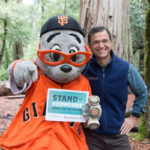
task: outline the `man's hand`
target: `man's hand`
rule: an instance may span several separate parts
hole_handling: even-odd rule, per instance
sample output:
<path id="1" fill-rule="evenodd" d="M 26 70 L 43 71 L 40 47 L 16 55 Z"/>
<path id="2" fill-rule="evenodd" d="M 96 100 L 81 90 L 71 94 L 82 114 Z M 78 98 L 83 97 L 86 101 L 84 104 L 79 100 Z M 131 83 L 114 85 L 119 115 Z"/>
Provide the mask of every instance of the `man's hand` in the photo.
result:
<path id="1" fill-rule="evenodd" d="M 131 115 L 128 119 L 127 117 L 121 127 L 120 132 L 121 135 L 126 134 L 128 134 L 132 128 L 138 125 L 140 121 L 140 118 L 138 118 L 134 116 Z"/>

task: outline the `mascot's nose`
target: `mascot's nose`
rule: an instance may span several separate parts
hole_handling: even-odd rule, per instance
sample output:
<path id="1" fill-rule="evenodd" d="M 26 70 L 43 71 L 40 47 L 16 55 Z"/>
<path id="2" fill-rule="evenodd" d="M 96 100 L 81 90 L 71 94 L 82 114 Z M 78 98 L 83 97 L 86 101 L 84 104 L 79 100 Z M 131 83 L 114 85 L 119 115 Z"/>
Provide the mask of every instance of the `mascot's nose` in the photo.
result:
<path id="1" fill-rule="evenodd" d="M 64 65 L 60 67 L 61 71 L 65 72 L 66 73 L 70 72 L 72 69 L 73 68 L 68 65 Z"/>

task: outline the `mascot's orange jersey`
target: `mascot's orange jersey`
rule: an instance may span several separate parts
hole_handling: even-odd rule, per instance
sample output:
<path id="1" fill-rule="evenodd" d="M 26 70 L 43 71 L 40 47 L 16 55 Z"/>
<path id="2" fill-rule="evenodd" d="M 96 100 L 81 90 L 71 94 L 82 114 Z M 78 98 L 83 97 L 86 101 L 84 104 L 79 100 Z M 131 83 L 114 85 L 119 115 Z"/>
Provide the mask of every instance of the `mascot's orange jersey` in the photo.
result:
<path id="1" fill-rule="evenodd" d="M 37 82 L 33 83 L 29 90 L 27 92 L 24 101 L 17 114 L 13 120 L 9 127 L 0 138 L 0 147 L 6 150 L 88 150 L 85 139 L 84 133 L 82 127 L 80 123 L 62 122 L 49 121 L 45 121 L 45 105 L 47 94 L 48 88 L 54 88 L 65 89 L 85 91 L 89 91 L 91 96 L 91 89 L 88 81 L 82 74 L 75 80 L 69 83 L 65 84 L 61 84 L 54 82 L 46 77 L 44 74 L 40 74 Z"/>

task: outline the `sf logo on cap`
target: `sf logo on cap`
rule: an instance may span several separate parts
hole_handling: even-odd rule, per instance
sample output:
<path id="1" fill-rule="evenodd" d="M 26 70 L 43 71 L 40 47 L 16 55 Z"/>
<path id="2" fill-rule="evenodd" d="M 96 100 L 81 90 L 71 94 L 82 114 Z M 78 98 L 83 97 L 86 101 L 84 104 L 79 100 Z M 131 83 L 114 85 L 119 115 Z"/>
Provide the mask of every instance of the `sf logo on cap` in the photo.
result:
<path id="1" fill-rule="evenodd" d="M 62 26 L 64 26 L 64 24 L 68 24 L 68 16 L 58 16 L 58 23 Z"/>

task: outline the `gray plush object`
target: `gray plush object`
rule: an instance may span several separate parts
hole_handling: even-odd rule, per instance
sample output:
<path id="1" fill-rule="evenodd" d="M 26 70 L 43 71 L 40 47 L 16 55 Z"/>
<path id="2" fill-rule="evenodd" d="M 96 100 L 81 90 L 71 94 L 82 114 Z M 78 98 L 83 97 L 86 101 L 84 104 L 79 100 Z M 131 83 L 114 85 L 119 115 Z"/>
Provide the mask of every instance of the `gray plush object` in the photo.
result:
<path id="1" fill-rule="evenodd" d="M 60 51 L 68 54 L 74 52 L 81 51 L 85 51 L 84 40 L 83 35 L 75 31 L 65 30 L 55 30 L 53 31 L 48 32 L 44 34 L 43 34 L 40 40 L 40 50 L 44 50 L 55 49 L 60 50 Z M 70 64 L 61 64 L 56 66 L 52 66 L 48 65 L 43 62 L 38 58 L 36 59 L 36 63 L 43 72 L 51 79 L 57 82 L 62 83 L 66 83 L 76 79 L 83 70 L 85 66 L 86 65 L 84 65 L 80 67 L 76 67 Z M 38 77 L 37 68 L 33 61 L 31 61 L 25 60 L 27 61 L 22 61 L 16 64 L 16 65 L 12 74 L 12 66 L 14 62 L 8 66 L 8 72 L 11 78 L 16 85 L 20 87 L 23 87 L 24 84 L 36 81 Z M 68 65 L 66 66 L 71 67 L 71 70 L 68 72 L 63 72 L 61 68 L 65 65 Z M 49 42 L 47 42 L 48 37 L 55 33 L 61 33 L 61 34 L 56 36 Z M 70 36 L 69 34 L 74 34 L 78 36 L 80 38 L 81 42 L 81 43 L 78 42 L 74 36 Z M 47 54 L 47 60 L 52 61 L 52 56 L 48 56 Z M 15 88 L 11 89 L 14 90 L 14 89 Z M 17 94 L 19 93 L 14 93 Z"/>
<path id="2" fill-rule="evenodd" d="M 86 51 L 84 45 L 84 40 L 83 36 L 79 33 L 75 31 L 65 30 L 53 30 L 55 31 L 51 31 L 43 35 L 42 36 L 40 40 L 40 50 L 45 49 L 45 50 L 50 49 L 56 49 L 68 54 L 71 53 L 79 51 Z M 37 63 L 40 68 L 42 68 L 43 72 L 51 79 L 57 82 L 62 83 L 66 83 L 76 79 L 83 70 L 85 66 L 86 65 L 84 65 L 80 67 L 76 67 L 70 64 L 62 64 L 55 66 L 50 66 L 44 63 L 38 58 L 37 59 Z M 53 38 L 48 44 L 47 40 L 49 36 L 55 33 L 61 33 Z M 68 72 L 63 71 L 61 68 L 66 65 L 71 68 L 72 69 Z M 81 42 L 81 43 L 78 42 L 74 36 L 70 36 L 69 34 L 74 34 L 78 36 L 80 38 Z M 48 56 L 47 54 L 47 58 L 49 61 L 53 61 L 52 58 L 53 60 L 52 56 Z M 77 58 L 76 62 L 79 59 L 83 59 L 82 58 Z"/>

